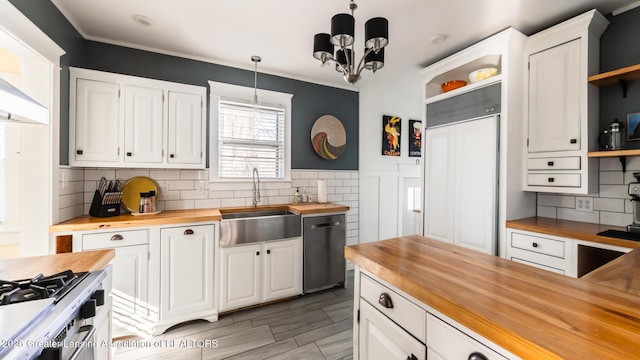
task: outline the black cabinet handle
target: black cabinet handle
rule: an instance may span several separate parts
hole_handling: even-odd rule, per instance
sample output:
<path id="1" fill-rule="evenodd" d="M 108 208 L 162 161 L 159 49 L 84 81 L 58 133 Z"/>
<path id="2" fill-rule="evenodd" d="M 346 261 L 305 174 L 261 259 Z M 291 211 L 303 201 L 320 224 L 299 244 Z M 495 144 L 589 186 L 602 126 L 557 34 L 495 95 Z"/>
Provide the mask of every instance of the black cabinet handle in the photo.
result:
<path id="1" fill-rule="evenodd" d="M 552 183 L 556 180 L 552 177 L 550 177 L 549 179 L 548 177 L 548 182 L 551 183 Z"/>
<path id="2" fill-rule="evenodd" d="M 269 248 L 267 251 L 267 254 L 270 254 L 271 252 L 271 251 Z"/>
<path id="3" fill-rule="evenodd" d="M 393 303 L 388 293 L 382 293 L 379 297 L 379 301 L 378 299 L 379 304 L 386 308 L 390 309 L 393 308 Z"/>
<path id="4" fill-rule="evenodd" d="M 76 154 L 78 155 L 82 155 L 83 154 L 83 150 L 76 150 Z"/>
<path id="5" fill-rule="evenodd" d="M 126 156 L 131 157 L 132 156 L 132 152 L 126 152 Z"/>
<path id="6" fill-rule="evenodd" d="M 570 139 L 570 143 L 572 144 L 576 144 L 577 143 L 577 139 Z"/>
<path id="7" fill-rule="evenodd" d="M 194 231 L 190 229 L 188 229 L 184 231 L 184 235 L 193 235 L 194 233 Z"/>
<path id="8" fill-rule="evenodd" d="M 113 235 L 110 239 L 112 241 L 119 241 L 124 240 L 124 237 L 123 236 L 119 234 L 117 234 Z"/>
<path id="9" fill-rule="evenodd" d="M 532 243 L 532 247 L 537 248 L 539 246 L 538 243 L 534 242 Z"/>
<path id="10" fill-rule="evenodd" d="M 256 256 L 259 256 L 260 254 L 260 253 L 258 250 L 256 253 Z"/>
<path id="11" fill-rule="evenodd" d="M 554 166 L 554 162 L 552 161 L 550 161 L 546 164 L 549 166 Z"/>
<path id="12" fill-rule="evenodd" d="M 483 354 L 478 352 L 475 352 L 469 355 L 468 360 L 488 360 L 488 358 L 484 355 Z"/>
<path id="13" fill-rule="evenodd" d="M 406 360 L 418 360 L 418 358 L 413 354 L 412 354 L 406 358 L 408 359 Z"/>
<path id="14" fill-rule="evenodd" d="M 174 158 L 174 154 L 170 154 L 169 156 L 170 158 Z"/>

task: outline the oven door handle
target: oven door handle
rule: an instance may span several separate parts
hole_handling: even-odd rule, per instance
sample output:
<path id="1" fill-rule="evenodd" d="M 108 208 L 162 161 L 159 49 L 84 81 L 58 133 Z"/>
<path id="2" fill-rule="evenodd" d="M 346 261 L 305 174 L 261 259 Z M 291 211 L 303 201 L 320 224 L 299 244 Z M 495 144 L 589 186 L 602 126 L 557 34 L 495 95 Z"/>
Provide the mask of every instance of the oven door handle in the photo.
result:
<path id="1" fill-rule="evenodd" d="M 83 325 L 78 329 L 78 333 L 86 332 L 86 334 L 83 338 L 81 342 L 82 343 L 86 343 L 95 333 L 96 329 L 94 325 Z M 76 360 L 80 355 L 81 351 L 86 350 L 90 347 L 88 346 L 80 346 L 73 352 L 69 358 L 69 360 Z"/>

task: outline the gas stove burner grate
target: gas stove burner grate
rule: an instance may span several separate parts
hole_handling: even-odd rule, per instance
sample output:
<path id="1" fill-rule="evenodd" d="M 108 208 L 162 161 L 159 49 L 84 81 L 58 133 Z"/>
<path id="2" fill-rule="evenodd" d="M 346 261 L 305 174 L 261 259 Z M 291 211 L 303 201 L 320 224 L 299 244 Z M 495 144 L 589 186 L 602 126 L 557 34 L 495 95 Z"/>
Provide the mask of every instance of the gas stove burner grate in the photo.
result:
<path id="1" fill-rule="evenodd" d="M 27 301 L 50 298 L 56 298 L 56 303 L 60 299 L 78 283 L 82 279 L 89 273 L 73 273 L 70 269 L 56 274 L 45 277 L 43 274 L 39 274 L 33 278 L 29 279 L 14 281 L 6 281 L 0 280 L 0 305 L 5 305 Z"/>

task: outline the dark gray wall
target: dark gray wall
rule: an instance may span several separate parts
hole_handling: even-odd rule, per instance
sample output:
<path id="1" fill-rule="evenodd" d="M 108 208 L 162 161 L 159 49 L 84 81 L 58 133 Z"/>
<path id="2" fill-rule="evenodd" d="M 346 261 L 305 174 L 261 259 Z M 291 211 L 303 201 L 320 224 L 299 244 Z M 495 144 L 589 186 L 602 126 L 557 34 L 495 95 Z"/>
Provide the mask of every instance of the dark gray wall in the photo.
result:
<path id="1" fill-rule="evenodd" d="M 209 80 L 253 87 L 253 72 L 220 65 L 92 41 L 85 41 L 49 0 L 9 0 L 67 52 L 68 61 L 63 64 L 61 72 L 61 164 L 68 164 L 68 109 L 69 75 L 68 66 L 72 66 L 202 86 L 208 87 Z M 293 94 L 292 105 L 292 169 L 358 170 L 358 93 L 351 91 L 265 74 L 258 74 L 258 88 Z M 322 159 L 313 150 L 310 139 L 310 131 L 316 119 L 325 114 L 334 115 L 343 122 L 347 135 L 347 149 L 340 158 L 331 161 Z M 316 61 L 309 55 L 309 61 Z M 252 64 L 249 57 L 246 64 Z"/>
<path id="2" fill-rule="evenodd" d="M 640 46 L 638 42 L 640 35 L 640 7 L 615 16 L 609 16 L 610 25 L 601 37 L 600 58 L 600 71 L 605 72 L 633 65 L 640 64 Z M 635 80 L 628 83 L 627 97 L 623 98 L 620 86 L 614 85 L 600 88 L 600 131 L 604 130 L 616 118 L 626 125 L 627 114 L 631 113 L 640 112 L 640 80 Z M 640 141 L 633 141 L 628 143 L 628 148 L 640 148 Z"/>

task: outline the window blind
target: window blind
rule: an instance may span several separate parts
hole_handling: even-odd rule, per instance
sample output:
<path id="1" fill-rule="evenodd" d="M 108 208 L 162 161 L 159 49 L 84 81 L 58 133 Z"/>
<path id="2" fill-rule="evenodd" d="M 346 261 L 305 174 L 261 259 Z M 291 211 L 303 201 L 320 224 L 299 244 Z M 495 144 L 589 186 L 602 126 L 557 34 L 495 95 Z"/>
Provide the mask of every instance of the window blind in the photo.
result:
<path id="1" fill-rule="evenodd" d="M 219 103 L 218 136 L 218 177 L 230 179 L 252 178 L 253 168 L 257 168 L 261 178 L 283 179 L 285 175 L 285 109 L 280 107 L 261 105 L 254 105 L 221 99 Z"/>

